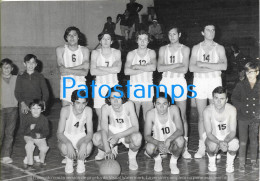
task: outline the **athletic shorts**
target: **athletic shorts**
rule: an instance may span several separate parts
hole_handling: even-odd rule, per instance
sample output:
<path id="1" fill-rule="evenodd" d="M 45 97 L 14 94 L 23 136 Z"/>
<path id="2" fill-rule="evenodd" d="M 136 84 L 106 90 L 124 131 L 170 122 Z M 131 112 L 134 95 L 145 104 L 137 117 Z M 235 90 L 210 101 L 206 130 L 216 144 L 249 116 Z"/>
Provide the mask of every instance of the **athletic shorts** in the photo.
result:
<path id="1" fill-rule="evenodd" d="M 116 134 L 122 132 L 122 130 L 120 130 L 117 128 L 110 126 L 109 127 L 109 132 L 113 133 L 111 134 Z M 122 143 L 123 144 L 124 144 L 126 148 L 129 148 L 129 144 L 125 142 L 125 138 L 121 138 L 118 140 L 118 144 Z"/>
<path id="2" fill-rule="evenodd" d="M 103 98 L 100 96 L 99 91 L 100 87 L 103 85 L 107 85 L 111 88 L 115 86 L 116 85 L 117 85 L 117 83 L 115 84 L 102 84 L 96 83 L 95 90 L 94 89 L 95 94 L 93 95 L 93 94 L 92 92 L 92 96 L 94 96 L 94 104 L 94 108 L 101 108 L 105 103 L 105 98 Z M 104 97 L 105 97 L 108 91 L 109 90 L 107 86 L 103 86 L 101 89 L 101 95 Z"/>
<path id="3" fill-rule="evenodd" d="M 154 94 L 154 87 L 148 88 L 148 85 L 154 85 L 151 83 L 152 84 L 147 84 L 142 83 L 138 84 L 132 84 L 131 83 L 132 87 L 130 87 L 130 93 L 127 94 L 130 94 L 129 99 L 132 101 L 139 102 L 152 101 Z M 135 85 L 140 85 L 144 86 L 144 89 L 140 86 L 135 87 Z M 136 89 L 137 90 L 139 91 L 136 91 L 136 95 L 134 94 Z M 150 95 L 148 98 L 149 93 L 150 91 Z M 143 98 L 138 98 L 141 97 L 142 97 L 143 95 Z M 140 91 L 143 90 L 145 91 Z"/>
<path id="4" fill-rule="evenodd" d="M 222 80 L 220 76 L 219 77 L 213 78 L 201 78 L 195 77 L 194 76 L 193 85 L 197 87 L 193 87 L 193 92 L 194 90 L 197 94 L 198 95 L 194 98 L 201 99 L 212 99 L 212 93 L 215 88 L 219 86 L 222 86 Z"/>
<path id="5" fill-rule="evenodd" d="M 187 83 L 185 78 L 183 77 L 179 77 L 173 78 L 163 77 L 160 83 L 160 85 L 165 85 L 167 89 L 167 93 L 176 101 L 183 101 L 187 100 Z M 160 91 L 163 92 L 165 92 L 165 88 L 164 87 L 160 87 Z M 181 85 L 179 86 L 174 87 L 173 93 L 172 91 L 172 85 Z M 183 89 L 180 88 L 182 87 Z M 182 97 L 181 95 L 182 93 Z"/>
<path id="6" fill-rule="evenodd" d="M 224 141 L 224 140 L 228 134 L 224 135 L 214 135 L 218 140 L 223 141 Z M 202 136 L 204 143 L 207 137 L 206 132 L 204 132 Z"/>
<path id="7" fill-rule="evenodd" d="M 67 138 L 68 139 L 70 140 L 73 146 L 76 150 L 78 150 L 77 145 L 78 141 L 82 138 L 86 136 L 86 135 L 85 131 L 84 133 L 80 133 L 76 135 L 70 134 L 68 134 L 64 132 L 64 134 Z"/>
<path id="8" fill-rule="evenodd" d="M 63 85 L 63 77 L 61 77 L 60 84 L 60 99 L 63 100 L 70 102 L 71 102 L 71 96 L 74 90 L 80 89 L 84 89 L 84 87 L 77 87 L 80 85 L 86 85 L 86 84 L 85 80 L 86 81 L 84 77 L 79 81 L 76 81 L 75 79 L 75 86 L 71 88 L 65 89 L 65 96 L 63 99 L 63 89 L 64 87 L 62 86 L 71 87 L 73 85 L 73 81 L 70 79 L 66 79 L 66 85 Z M 68 77 L 70 77 L 69 75 Z"/>

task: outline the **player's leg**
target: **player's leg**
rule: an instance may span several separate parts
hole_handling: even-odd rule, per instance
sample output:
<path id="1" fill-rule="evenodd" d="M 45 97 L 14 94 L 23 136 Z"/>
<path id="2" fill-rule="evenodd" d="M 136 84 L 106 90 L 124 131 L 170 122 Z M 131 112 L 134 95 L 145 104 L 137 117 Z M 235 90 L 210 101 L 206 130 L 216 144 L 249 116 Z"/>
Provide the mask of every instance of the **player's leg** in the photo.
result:
<path id="1" fill-rule="evenodd" d="M 98 132 L 94 133 L 92 141 L 93 141 L 93 143 L 97 148 L 98 146 L 98 152 L 96 156 L 95 155 L 95 160 L 101 160 L 105 158 L 105 152 L 103 151 L 104 149 L 103 142 L 102 138 L 101 131 L 96 131 Z"/>
<path id="2" fill-rule="evenodd" d="M 208 167 L 209 171 L 215 172 L 217 170 L 216 163 L 216 155 L 219 150 L 219 148 L 218 144 L 215 143 L 211 141 L 207 138 L 206 138 L 205 142 L 207 153 L 209 160 L 209 162 Z"/>
<path id="3" fill-rule="evenodd" d="M 155 145 L 151 143 L 147 143 L 146 146 L 146 153 L 155 160 L 154 169 L 157 172 L 161 172 L 163 170 L 162 163 L 162 159 L 159 153 L 159 151 L 156 145 Z"/>
<path id="4" fill-rule="evenodd" d="M 76 145 L 78 151 L 77 154 L 84 152 L 85 154 L 84 153 L 84 157 L 83 159 L 79 159 L 79 157 L 77 160 L 77 173 L 84 173 L 85 171 L 85 169 L 84 160 L 88 157 L 92 150 L 93 146 L 92 141 L 90 141 L 86 143 L 84 138 L 85 136 L 83 138 L 79 139 L 79 140 Z M 78 155 L 76 156 L 78 157 Z"/>
<path id="5" fill-rule="evenodd" d="M 33 138 L 28 136 L 24 136 L 24 139 L 26 143 L 25 147 L 27 160 L 27 164 L 29 165 L 33 165 L 33 154 L 35 147 L 34 143 Z"/>
<path id="6" fill-rule="evenodd" d="M 258 160 L 257 162 L 258 148 L 258 138 L 259 134 L 258 136 L 259 123 L 253 123 L 255 124 L 250 124 L 249 127 L 249 137 L 250 143 L 249 141 L 250 147 L 250 155 L 252 167 L 253 170 L 257 170 L 259 169 Z"/>
<path id="7" fill-rule="evenodd" d="M 129 150 L 128 154 L 129 160 L 129 169 L 132 170 L 137 170 L 138 168 L 137 159 L 136 161 L 136 156 L 142 143 L 142 136 L 140 132 L 135 132 L 137 133 L 134 133 L 126 137 L 125 140 L 126 143 L 129 144 Z"/>
<path id="8" fill-rule="evenodd" d="M 43 163 L 44 165 L 45 161 L 46 154 L 49 149 L 48 145 L 47 147 L 46 139 L 37 139 L 36 138 L 35 143 L 38 147 L 39 151 L 40 149 L 40 155 L 39 153 L 40 159 L 40 163 Z"/>
<path id="9" fill-rule="evenodd" d="M 236 156 L 236 154 L 239 148 L 239 140 L 236 138 L 235 138 L 231 140 L 228 144 L 227 160 L 226 161 L 226 172 L 230 173 L 234 172 L 234 160 Z"/>
<path id="10" fill-rule="evenodd" d="M 171 142 L 169 149 L 169 151 L 172 155 L 170 161 L 170 166 L 169 164 L 171 171 L 171 173 L 174 174 L 179 174 L 179 170 L 177 166 L 177 161 L 182 152 L 185 145 L 185 141 L 183 137 L 181 136 L 178 137 L 174 140 Z"/>

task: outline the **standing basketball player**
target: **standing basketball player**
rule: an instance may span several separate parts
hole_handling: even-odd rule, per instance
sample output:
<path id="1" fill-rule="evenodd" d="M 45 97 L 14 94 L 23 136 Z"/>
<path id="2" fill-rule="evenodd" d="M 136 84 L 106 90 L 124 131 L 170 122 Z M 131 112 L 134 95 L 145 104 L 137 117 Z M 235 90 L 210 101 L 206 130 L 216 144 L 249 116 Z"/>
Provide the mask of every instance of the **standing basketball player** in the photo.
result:
<path id="1" fill-rule="evenodd" d="M 227 66 L 227 60 L 224 47 L 215 42 L 214 43 L 215 31 L 215 26 L 209 23 L 204 25 L 201 33 L 204 38 L 204 41 L 198 44 L 193 47 L 190 62 L 189 68 L 191 72 L 194 72 L 194 76 L 193 85 L 196 86 L 193 90 L 197 92 L 196 100 L 196 104 L 198 112 L 199 118 L 198 124 L 199 138 L 199 147 L 198 151 L 194 155 L 195 158 L 202 158 L 205 154 L 205 145 L 202 139 L 202 136 L 205 131 L 203 124 L 203 111 L 207 105 L 207 98 L 212 103 L 212 91 L 217 87 L 222 85 L 221 71 L 226 70 Z"/>
<path id="2" fill-rule="evenodd" d="M 106 32 L 103 33 L 101 33 L 98 37 L 101 45 L 101 49 L 93 50 L 91 56 L 91 67 L 90 71 L 93 76 L 96 76 L 95 81 L 96 86 L 94 92 L 92 86 L 92 97 L 94 97 L 94 107 L 98 117 L 98 130 L 100 129 L 101 111 L 101 107 L 105 104 L 105 100 L 104 98 L 109 88 L 102 85 L 108 85 L 106 86 L 112 87 L 118 84 L 118 79 L 117 75 L 121 70 L 122 63 L 121 60 L 121 53 L 118 49 L 111 48 L 111 44 L 113 43 L 113 39 L 114 37 L 110 34 Z M 100 160 L 104 158 L 104 154 L 100 149 L 99 151 L 95 158 L 96 160 Z"/>
<path id="3" fill-rule="evenodd" d="M 181 109 L 181 115 L 184 127 L 184 137 L 186 141 L 185 150 L 182 156 L 187 159 L 191 159 L 191 155 L 188 151 L 187 145 L 188 143 L 188 127 L 186 115 L 186 111 L 187 89 L 187 83 L 185 77 L 186 72 L 187 74 L 189 63 L 189 59 L 190 49 L 186 45 L 180 44 L 179 39 L 181 36 L 181 32 L 177 26 L 174 26 L 169 29 L 168 33 L 168 37 L 170 41 L 170 44 L 161 47 L 159 51 L 159 58 L 157 68 L 159 72 L 163 72 L 162 79 L 160 83 L 161 84 L 166 86 L 168 94 L 174 95 L 174 100 L 176 101 L 176 105 Z M 180 85 L 183 89 L 180 87 L 176 87 L 172 91 L 172 85 Z M 161 89 L 162 92 L 166 90 Z"/>
<path id="4" fill-rule="evenodd" d="M 87 106 L 88 101 L 87 98 L 80 98 L 77 93 L 78 89 L 72 92 L 71 100 L 72 104 L 68 106 L 62 107 L 60 114 L 60 118 L 58 126 L 57 134 L 58 142 L 58 146 L 63 156 L 65 156 L 67 160 L 66 159 L 65 173 L 73 173 L 73 160 L 77 158 L 77 173 L 85 173 L 85 168 L 84 161 L 86 157 L 90 154 L 93 146 L 92 141 L 93 132 L 92 113 L 92 109 Z M 82 91 L 79 93 L 81 97 L 86 97 L 86 92 Z M 86 133 L 87 130 L 87 135 Z"/>
<path id="5" fill-rule="evenodd" d="M 148 48 L 147 47 L 148 44 L 150 39 L 150 35 L 143 31 L 141 31 L 136 34 L 136 40 L 138 44 L 138 48 L 132 51 L 127 54 L 127 58 L 125 66 L 125 75 L 130 75 L 130 84 L 132 85 L 131 92 L 128 91 L 128 94 L 130 94 L 130 100 L 132 100 L 135 104 L 136 112 L 138 117 L 139 117 L 139 115 L 141 104 L 142 106 L 144 118 L 145 116 L 147 111 L 153 108 L 152 100 L 154 93 L 154 92 L 153 88 L 149 88 L 148 85 L 153 85 L 153 71 L 155 71 L 156 67 L 156 55 L 155 51 Z M 144 91 L 136 91 L 137 90 L 138 89 L 140 90 L 140 86 L 143 86 L 144 90 Z M 150 97 L 148 97 L 148 94 L 150 90 Z M 136 94 L 134 94 L 135 90 Z"/>
<path id="6" fill-rule="evenodd" d="M 129 160 L 129 170 L 138 170 L 138 165 L 136 160 L 136 156 L 141 145 L 142 137 L 139 131 L 139 126 L 133 102 L 127 100 L 126 96 L 122 88 L 113 87 L 109 98 L 106 98 L 106 104 L 102 106 L 102 111 L 101 130 L 95 133 L 93 137 L 93 141 L 94 145 L 101 149 L 105 151 L 107 158 L 111 159 L 115 157 L 118 151 L 114 151 L 114 146 L 122 142 L 129 150 L 128 154 Z M 123 93 L 123 95 L 120 95 L 120 92 Z"/>
<path id="7" fill-rule="evenodd" d="M 206 107 L 206 108 L 203 112 L 205 131 L 207 132 L 203 134 L 207 150 L 209 161 L 208 167 L 209 171 L 215 172 L 217 170 L 216 163 L 216 155 L 219 150 L 222 150 L 223 152 L 227 152 L 226 168 L 226 172 L 230 173 L 234 172 L 234 160 L 239 147 L 239 140 L 235 137 L 236 135 L 237 118 L 236 117 L 237 113 L 236 108 L 227 102 L 227 92 L 223 87 L 219 86 L 213 90 L 213 103 Z"/>
<path id="8" fill-rule="evenodd" d="M 159 153 L 164 154 L 168 153 L 172 154 L 170 162 L 170 168 L 172 174 L 179 174 L 179 170 L 177 166 L 177 161 L 182 152 L 185 142 L 183 136 L 183 127 L 180 114 L 179 109 L 176 105 L 170 105 L 171 101 L 171 97 L 167 94 L 167 96 L 165 99 L 165 93 L 161 92 L 160 91 L 158 99 L 155 95 L 153 99 L 155 108 L 147 112 L 145 124 L 145 140 L 147 141 L 146 150 L 147 154 L 154 158 L 155 162 L 154 169 L 156 172 L 160 172 L 163 170 L 162 165 L 162 159 Z M 153 130 L 153 135 L 151 134 Z"/>
<path id="9" fill-rule="evenodd" d="M 66 42 L 65 46 L 63 46 L 57 47 L 56 51 L 57 61 L 61 75 L 60 86 L 60 98 L 62 101 L 62 106 L 64 106 L 68 105 L 71 101 L 71 95 L 74 90 L 79 89 L 78 85 L 85 85 L 86 81 L 85 76 L 87 76 L 89 69 L 89 51 L 86 47 L 79 45 L 80 40 L 81 36 L 81 33 L 79 29 L 75 27 L 68 27 L 65 32 L 64 37 L 64 39 Z M 67 89 L 64 87 L 68 87 Z"/>

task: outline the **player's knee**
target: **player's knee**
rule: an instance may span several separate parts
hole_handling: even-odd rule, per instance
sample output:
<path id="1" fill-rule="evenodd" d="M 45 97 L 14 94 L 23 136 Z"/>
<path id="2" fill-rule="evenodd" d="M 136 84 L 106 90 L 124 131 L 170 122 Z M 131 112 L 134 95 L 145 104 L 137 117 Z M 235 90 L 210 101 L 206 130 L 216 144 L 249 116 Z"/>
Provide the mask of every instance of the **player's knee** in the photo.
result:
<path id="1" fill-rule="evenodd" d="M 155 150 L 156 150 L 156 146 L 154 144 L 148 143 L 146 145 L 146 151 L 148 155 L 152 156 Z"/>
<path id="2" fill-rule="evenodd" d="M 215 143 L 207 140 L 206 143 L 207 151 L 210 152 L 216 152 L 218 148 L 218 145 Z"/>
<path id="3" fill-rule="evenodd" d="M 183 136 L 179 136 L 179 137 L 175 139 L 175 142 L 178 148 L 183 148 L 185 144 L 185 140 Z"/>
<path id="4" fill-rule="evenodd" d="M 92 138 L 93 142 L 93 143 L 95 146 L 99 146 L 102 142 L 102 136 L 100 132 L 96 132 L 93 136 L 93 140 Z"/>
<path id="5" fill-rule="evenodd" d="M 235 138 L 229 142 L 228 145 L 228 150 L 231 151 L 237 151 L 239 148 L 239 140 L 236 138 Z"/>
<path id="6" fill-rule="evenodd" d="M 141 136 L 140 132 L 136 132 L 138 133 L 135 133 L 131 135 L 131 139 L 133 144 L 138 147 L 141 146 L 142 140 L 142 134 Z"/>
<path id="7" fill-rule="evenodd" d="M 28 142 L 27 144 L 26 142 L 25 149 L 28 150 L 34 150 L 35 148 L 35 146 L 33 142 Z"/>
<path id="8" fill-rule="evenodd" d="M 65 156 L 67 155 L 67 146 L 66 145 L 62 143 L 58 143 L 58 147 L 62 155 Z"/>
<path id="9" fill-rule="evenodd" d="M 49 149 L 49 147 L 47 146 L 43 146 L 39 147 L 40 152 L 47 153 L 47 152 Z"/>

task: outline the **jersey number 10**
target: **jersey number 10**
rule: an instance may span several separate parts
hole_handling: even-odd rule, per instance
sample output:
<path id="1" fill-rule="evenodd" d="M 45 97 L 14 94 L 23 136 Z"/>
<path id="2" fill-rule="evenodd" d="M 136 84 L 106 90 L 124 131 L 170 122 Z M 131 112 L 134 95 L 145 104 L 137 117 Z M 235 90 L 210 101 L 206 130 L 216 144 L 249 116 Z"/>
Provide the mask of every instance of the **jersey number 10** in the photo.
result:
<path id="1" fill-rule="evenodd" d="M 169 127 L 166 127 L 161 129 L 164 135 L 165 134 L 169 134 L 170 132 L 170 131 Z"/>

